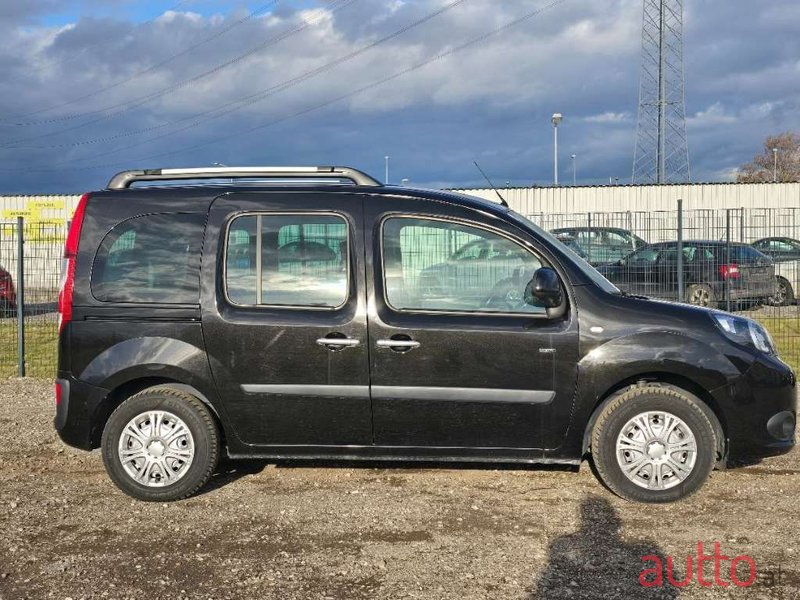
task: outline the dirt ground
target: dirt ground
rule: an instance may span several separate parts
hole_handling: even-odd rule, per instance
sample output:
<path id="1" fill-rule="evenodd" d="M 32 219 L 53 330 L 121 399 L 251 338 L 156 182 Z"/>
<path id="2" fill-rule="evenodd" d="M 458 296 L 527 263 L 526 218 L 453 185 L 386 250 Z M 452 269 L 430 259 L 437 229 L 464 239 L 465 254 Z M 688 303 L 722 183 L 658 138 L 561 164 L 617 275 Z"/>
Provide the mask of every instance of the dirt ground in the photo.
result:
<path id="1" fill-rule="evenodd" d="M 450 599 L 517 598 L 800 598 L 800 451 L 749 467 L 715 473 L 699 494 L 681 503 L 659 507 L 626 503 L 601 488 L 585 463 L 579 472 L 547 469 L 447 468 L 435 465 L 275 465 L 255 463 L 224 464 L 202 495 L 172 504 L 147 504 L 131 500 L 116 489 L 105 475 L 99 453 L 84 453 L 62 445 L 52 429 L 52 385 L 44 380 L 9 380 L 0 384 L 0 599 L 158 598 L 349 599 L 386 598 Z M 755 562 L 758 578 L 751 588 L 700 586 L 696 572 L 688 587 L 641 587 L 639 573 L 656 565 L 642 556 L 675 557 L 677 578 L 685 576 L 687 554 L 695 555 L 700 540 L 709 555 L 718 541 L 725 556 L 748 555 Z M 722 563 L 721 582 L 730 582 L 730 561 Z M 713 563 L 705 563 L 705 580 L 714 582 Z M 748 564 L 739 560 L 739 578 L 747 580 Z"/>

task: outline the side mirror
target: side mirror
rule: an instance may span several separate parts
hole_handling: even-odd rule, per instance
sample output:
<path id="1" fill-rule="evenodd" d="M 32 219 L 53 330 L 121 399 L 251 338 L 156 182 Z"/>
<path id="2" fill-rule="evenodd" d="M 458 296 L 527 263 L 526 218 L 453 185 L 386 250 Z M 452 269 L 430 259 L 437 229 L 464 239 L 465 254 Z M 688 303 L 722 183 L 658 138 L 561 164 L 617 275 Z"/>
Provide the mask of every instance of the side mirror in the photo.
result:
<path id="1" fill-rule="evenodd" d="M 536 270 L 531 280 L 526 287 L 524 297 L 525 302 L 529 304 L 543 307 L 548 309 L 548 316 L 550 316 L 550 309 L 555 309 L 560 307 L 565 304 L 563 291 L 558 275 L 552 268 L 543 267 Z"/>

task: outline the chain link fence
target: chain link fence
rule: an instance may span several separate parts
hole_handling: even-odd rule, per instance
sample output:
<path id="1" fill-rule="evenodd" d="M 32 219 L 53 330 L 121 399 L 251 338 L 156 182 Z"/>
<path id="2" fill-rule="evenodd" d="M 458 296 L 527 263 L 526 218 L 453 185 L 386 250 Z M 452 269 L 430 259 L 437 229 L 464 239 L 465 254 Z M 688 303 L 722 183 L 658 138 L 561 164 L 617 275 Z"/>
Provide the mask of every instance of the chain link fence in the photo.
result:
<path id="1" fill-rule="evenodd" d="M 625 292 L 714 307 L 752 317 L 766 325 L 781 351 L 781 356 L 796 368 L 800 367 L 800 249 L 800 208 L 728 209 L 683 210 L 678 203 L 673 211 L 640 211 L 531 214 L 527 217 L 549 231 L 555 231 L 563 242 L 576 251 Z M 6 377 L 22 375 L 53 378 L 56 369 L 57 301 L 67 223 L 26 221 L 0 222 L 0 374 Z M 455 239 L 452 254 L 459 253 Z"/>

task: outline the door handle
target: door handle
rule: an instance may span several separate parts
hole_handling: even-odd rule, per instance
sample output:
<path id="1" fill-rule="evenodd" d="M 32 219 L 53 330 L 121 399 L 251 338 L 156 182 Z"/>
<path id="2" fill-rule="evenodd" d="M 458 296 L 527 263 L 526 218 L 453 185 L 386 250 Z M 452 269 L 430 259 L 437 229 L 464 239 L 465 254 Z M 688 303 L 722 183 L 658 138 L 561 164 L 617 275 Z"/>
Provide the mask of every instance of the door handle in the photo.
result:
<path id="1" fill-rule="evenodd" d="M 320 338 L 315 341 L 319 345 L 329 347 L 339 347 L 343 348 L 348 347 L 354 347 L 360 345 L 360 340 L 356 339 L 348 338 Z"/>
<path id="2" fill-rule="evenodd" d="M 412 340 L 403 340 L 384 339 L 376 341 L 379 348 L 385 348 L 407 350 L 418 348 L 420 346 L 420 342 Z"/>

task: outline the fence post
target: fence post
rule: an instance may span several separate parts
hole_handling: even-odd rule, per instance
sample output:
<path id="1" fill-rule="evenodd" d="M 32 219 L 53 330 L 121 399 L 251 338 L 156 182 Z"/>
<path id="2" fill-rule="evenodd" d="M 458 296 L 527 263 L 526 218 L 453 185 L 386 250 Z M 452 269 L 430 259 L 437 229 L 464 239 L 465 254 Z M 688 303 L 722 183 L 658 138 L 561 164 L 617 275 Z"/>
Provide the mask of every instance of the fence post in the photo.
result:
<path id="1" fill-rule="evenodd" d="M 24 288 L 24 217 L 17 217 L 17 267 L 16 300 L 18 335 L 17 343 L 18 349 L 18 373 L 19 377 L 25 377 L 25 347 L 24 324 L 24 299 L 25 295 Z"/>
<path id="2" fill-rule="evenodd" d="M 730 266 L 731 260 L 731 248 L 730 244 L 731 240 L 731 209 L 726 209 L 726 264 Z M 724 285 L 726 309 L 729 313 L 731 308 L 730 293 L 730 278 L 726 276 L 725 278 Z"/>
<path id="3" fill-rule="evenodd" d="M 741 206 L 740 211 L 740 237 L 739 241 L 746 244 L 745 235 L 745 208 Z"/>
<path id="4" fill-rule="evenodd" d="M 685 302 L 684 277 L 683 231 L 683 200 L 678 198 L 677 203 L 677 266 L 678 302 Z"/>

